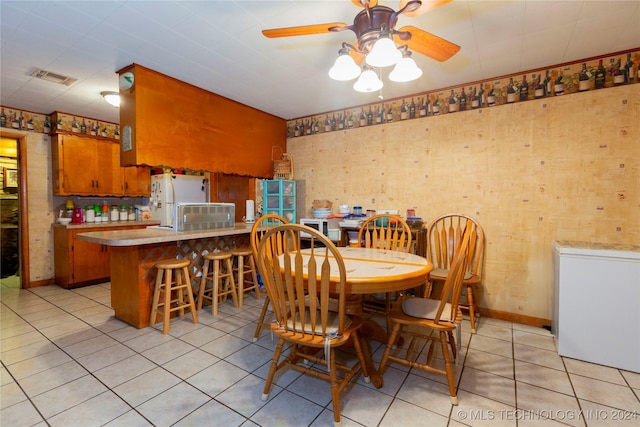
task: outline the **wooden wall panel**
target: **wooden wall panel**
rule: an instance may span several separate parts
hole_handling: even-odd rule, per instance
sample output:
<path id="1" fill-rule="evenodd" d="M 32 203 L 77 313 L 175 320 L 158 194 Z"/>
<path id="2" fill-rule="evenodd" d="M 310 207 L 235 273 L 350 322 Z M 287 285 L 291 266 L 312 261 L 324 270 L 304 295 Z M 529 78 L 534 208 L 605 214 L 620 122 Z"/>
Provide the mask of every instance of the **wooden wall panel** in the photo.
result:
<path id="1" fill-rule="evenodd" d="M 480 306 L 490 310 L 546 319 L 551 319 L 552 295 L 552 240 L 576 240 L 636 244 L 640 241 L 640 84 L 613 88 L 381 125 L 288 139 L 287 151 L 295 158 L 299 205 L 298 217 L 308 217 L 313 199 L 329 199 L 336 206 L 343 202 L 369 209 L 398 209 L 404 215 L 407 208 L 414 208 L 426 222 L 443 213 L 457 211 L 477 217 L 485 230 L 487 240 L 484 285 L 480 298 Z"/>

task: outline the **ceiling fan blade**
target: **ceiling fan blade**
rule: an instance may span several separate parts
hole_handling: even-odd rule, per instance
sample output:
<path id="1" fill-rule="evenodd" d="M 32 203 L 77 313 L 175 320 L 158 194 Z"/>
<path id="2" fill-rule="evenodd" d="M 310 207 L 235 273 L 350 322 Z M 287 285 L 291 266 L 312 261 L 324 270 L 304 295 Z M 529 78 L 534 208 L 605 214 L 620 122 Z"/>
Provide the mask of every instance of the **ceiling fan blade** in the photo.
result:
<path id="1" fill-rule="evenodd" d="M 349 25 L 342 23 L 328 23 L 324 24 L 320 24 L 303 26 L 290 27 L 273 29 L 262 30 L 263 35 L 269 38 L 273 38 L 297 36 L 328 33 L 331 32 L 340 31 L 349 29 Z"/>
<path id="2" fill-rule="evenodd" d="M 445 61 L 454 55 L 460 50 L 460 46 L 420 29 L 412 26 L 405 26 L 400 29 L 393 35 L 394 41 L 398 44 L 406 44 L 411 51 L 417 52 L 441 62 Z"/>
<path id="3" fill-rule="evenodd" d="M 364 8 L 367 3 L 370 8 L 376 6 L 378 2 L 376 1 L 378 0 L 351 0 L 353 4 L 354 4 L 359 7 Z"/>
<path id="4" fill-rule="evenodd" d="M 421 0 L 423 4 L 419 8 L 415 10 L 410 12 L 408 11 L 403 14 L 406 16 L 412 17 L 420 15 L 437 8 L 441 6 L 450 2 L 452 0 Z M 401 9 L 405 7 L 411 0 L 401 0 L 399 7 Z"/>

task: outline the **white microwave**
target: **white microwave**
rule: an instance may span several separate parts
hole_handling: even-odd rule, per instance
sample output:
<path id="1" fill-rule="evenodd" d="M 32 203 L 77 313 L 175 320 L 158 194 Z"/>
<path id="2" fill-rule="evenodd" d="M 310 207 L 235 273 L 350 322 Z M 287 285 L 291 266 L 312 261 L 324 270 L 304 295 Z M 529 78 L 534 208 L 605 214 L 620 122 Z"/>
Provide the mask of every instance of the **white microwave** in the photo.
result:
<path id="1" fill-rule="evenodd" d="M 329 236 L 329 222 L 327 219 L 309 218 L 301 218 L 299 222 L 303 225 L 311 227 L 319 231 L 326 236 Z M 307 233 L 301 231 L 300 236 L 303 237 L 312 237 Z"/>

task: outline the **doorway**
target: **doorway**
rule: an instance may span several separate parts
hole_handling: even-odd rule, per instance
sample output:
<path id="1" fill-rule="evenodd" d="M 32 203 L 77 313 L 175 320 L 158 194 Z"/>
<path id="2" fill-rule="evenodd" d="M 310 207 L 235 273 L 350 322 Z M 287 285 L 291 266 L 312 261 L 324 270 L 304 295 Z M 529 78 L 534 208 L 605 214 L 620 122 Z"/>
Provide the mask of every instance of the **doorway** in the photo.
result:
<path id="1" fill-rule="evenodd" d="M 0 140 L 0 189 L 1 256 L 0 273 L 0 282 L 2 287 L 21 288 L 20 271 L 21 262 L 20 257 L 20 198 L 19 186 L 20 182 L 19 175 L 19 139 L 2 136 Z"/>

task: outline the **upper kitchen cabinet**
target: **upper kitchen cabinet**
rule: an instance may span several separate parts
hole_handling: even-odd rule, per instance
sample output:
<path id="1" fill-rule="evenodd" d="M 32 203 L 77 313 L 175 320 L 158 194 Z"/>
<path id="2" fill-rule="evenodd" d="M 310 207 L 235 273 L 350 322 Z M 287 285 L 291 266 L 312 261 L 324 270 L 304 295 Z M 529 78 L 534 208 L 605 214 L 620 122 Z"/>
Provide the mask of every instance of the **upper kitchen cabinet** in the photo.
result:
<path id="1" fill-rule="evenodd" d="M 119 144 L 106 139 L 100 139 L 70 135 L 58 134 L 52 136 L 53 195 L 110 196 L 118 196 L 123 194 L 123 188 L 124 174 L 119 162 Z"/>
<path id="2" fill-rule="evenodd" d="M 266 178 L 273 177 L 271 154 L 273 145 L 286 149 L 286 121 L 279 118 L 135 64 L 133 64 L 119 71 L 121 146 L 120 158 L 122 166 L 133 165 L 162 166 Z"/>
<path id="3" fill-rule="evenodd" d="M 65 134 L 53 134 L 52 139 L 52 159 L 53 193 L 57 196 L 141 196 L 148 197 L 150 193 L 150 169 L 146 167 L 120 167 L 120 143 L 109 139 Z"/>
<path id="4" fill-rule="evenodd" d="M 124 184 L 123 191 L 125 196 L 137 196 L 150 197 L 150 168 L 141 166 L 131 166 L 129 167 L 123 167 L 124 175 Z"/>

